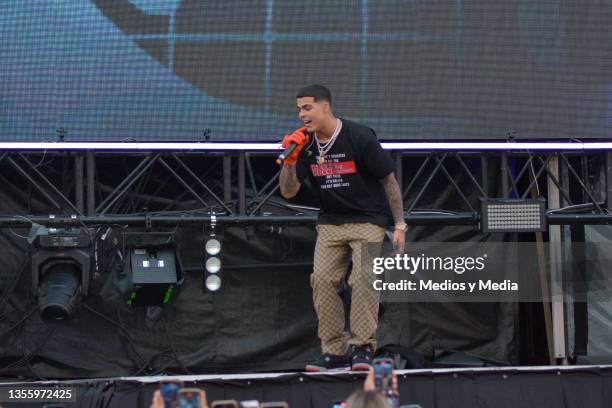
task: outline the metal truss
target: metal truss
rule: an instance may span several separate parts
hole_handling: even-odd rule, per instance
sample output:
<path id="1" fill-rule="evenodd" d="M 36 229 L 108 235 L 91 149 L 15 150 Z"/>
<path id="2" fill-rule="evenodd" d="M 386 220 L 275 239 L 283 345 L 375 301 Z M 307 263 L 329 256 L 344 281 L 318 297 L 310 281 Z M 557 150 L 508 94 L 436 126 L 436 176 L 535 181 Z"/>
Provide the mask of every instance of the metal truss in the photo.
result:
<path id="1" fill-rule="evenodd" d="M 33 222 L 49 225 L 118 224 L 136 226 L 195 224 L 207 223 L 214 212 L 219 223 L 247 226 L 257 224 L 313 224 L 316 220 L 316 208 L 289 203 L 280 196 L 278 184 L 279 169 L 274 163 L 275 153 L 258 151 L 219 152 L 195 151 L 46 151 L 0 151 L 0 170 L 5 198 L 23 207 L 23 211 L 5 211 L 0 217 L 0 227 L 26 226 Z M 604 224 L 612 221 L 611 209 L 612 150 L 574 151 L 462 151 L 454 150 L 396 151 L 392 153 L 396 163 L 396 175 L 402 188 L 407 222 L 412 225 L 475 225 L 479 222 L 480 198 L 519 198 L 546 197 L 552 184 L 559 191 L 561 206 L 547 210 L 548 224 Z M 449 186 L 443 197 L 439 196 L 440 186 Z"/>
<path id="2" fill-rule="evenodd" d="M 28 227 L 33 223 L 56 227 L 118 225 L 150 229 L 188 225 L 208 225 L 213 217 L 225 227 L 263 225 L 306 225 L 316 223 L 318 208 L 288 202 L 280 196 L 278 183 L 279 171 L 274 159 L 277 153 L 261 151 L 183 151 L 156 150 L 114 151 L 90 150 L 14 151 L 0 151 L 0 228 Z M 481 198 L 528 198 L 543 197 L 547 199 L 548 241 L 562 242 L 561 225 L 609 224 L 612 220 L 612 150 L 543 151 L 513 150 L 435 150 L 396 150 L 392 153 L 396 164 L 395 173 L 403 193 L 406 222 L 412 225 L 479 225 Z M 543 269 L 540 273 L 543 293 L 550 293 L 552 301 L 544 304 L 544 317 L 551 363 L 566 360 L 564 293 L 561 289 L 564 270 L 556 269 L 547 274 Z M 571 228 L 572 240 L 584 240 L 584 228 Z M 586 308 L 575 305 L 576 320 L 586 319 Z M 537 242 L 544 242 L 543 233 L 536 233 Z M 563 260 L 556 253 L 557 265 Z"/>

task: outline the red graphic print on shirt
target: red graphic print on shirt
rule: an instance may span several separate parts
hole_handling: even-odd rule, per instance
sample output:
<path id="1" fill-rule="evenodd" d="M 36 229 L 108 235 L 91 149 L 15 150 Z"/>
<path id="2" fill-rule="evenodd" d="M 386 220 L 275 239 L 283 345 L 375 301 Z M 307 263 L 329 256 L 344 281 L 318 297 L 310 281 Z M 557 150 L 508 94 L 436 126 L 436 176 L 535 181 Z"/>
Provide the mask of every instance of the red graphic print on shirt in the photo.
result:
<path id="1" fill-rule="evenodd" d="M 311 168 L 312 174 L 316 177 L 320 177 L 332 175 L 338 175 L 351 174 L 356 173 L 356 167 L 354 161 L 345 161 L 341 162 L 334 162 L 319 164 L 311 164 Z"/>

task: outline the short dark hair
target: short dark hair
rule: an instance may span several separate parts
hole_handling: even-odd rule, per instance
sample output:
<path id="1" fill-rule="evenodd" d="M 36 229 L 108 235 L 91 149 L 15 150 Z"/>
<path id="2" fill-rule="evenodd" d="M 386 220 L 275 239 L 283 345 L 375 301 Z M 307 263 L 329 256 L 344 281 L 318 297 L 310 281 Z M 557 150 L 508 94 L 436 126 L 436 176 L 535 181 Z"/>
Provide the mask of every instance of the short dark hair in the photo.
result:
<path id="1" fill-rule="evenodd" d="M 318 85 L 310 85 L 305 87 L 300 90 L 296 96 L 296 98 L 309 97 L 313 97 L 315 101 L 321 101 L 321 100 L 329 102 L 330 106 L 332 103 L 332 98 L 331 93 L 328 88 L 322 85 Z"/>

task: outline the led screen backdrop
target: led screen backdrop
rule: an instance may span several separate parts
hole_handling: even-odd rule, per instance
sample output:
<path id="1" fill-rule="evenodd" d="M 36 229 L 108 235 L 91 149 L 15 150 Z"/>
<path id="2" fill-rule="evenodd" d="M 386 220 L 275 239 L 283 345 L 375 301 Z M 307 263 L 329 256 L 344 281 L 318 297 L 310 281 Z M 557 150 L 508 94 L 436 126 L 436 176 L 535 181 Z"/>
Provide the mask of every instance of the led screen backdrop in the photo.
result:
<path id="1" fill-rule="evenodd" d="M 335 109 L 339 116 L 361 121 L 376 129 L 380 139 L 505 139 L 510 131 L 518 138 L 607 138 L 612 136 L 612 0 L 209 0 L 19 0 L 0 3 L 0 140 L 5 141 L 45 141 L 57 139 L 56 129 L 65 128 L 67 141 L 168 140 L 202 141 L 207 128 L 212 141 L 275 140 L 298 124 L 294 96 L 299 87 L 312 83 L 323 83 L 333 91 Z"/>

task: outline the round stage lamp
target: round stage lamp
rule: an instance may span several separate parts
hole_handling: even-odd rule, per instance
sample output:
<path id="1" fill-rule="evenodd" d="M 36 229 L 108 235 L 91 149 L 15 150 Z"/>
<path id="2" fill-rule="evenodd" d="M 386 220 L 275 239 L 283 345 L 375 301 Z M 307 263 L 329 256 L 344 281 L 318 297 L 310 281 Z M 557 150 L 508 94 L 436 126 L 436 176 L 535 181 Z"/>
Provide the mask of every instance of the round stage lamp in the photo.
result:
<path id="1" fill-rule="evenodd" d="M 206 262 L 206 269 L 209 273 L 216 274 L 221 268 L 221 262 L 219 258 L 215 257 L 210 257 Z"/>
<path id="2" fill-rule="evenodd" d="M 76 265 L 65 263 L 55 263 L 45 274 L 41 280 L 39 291 L 39 307 L 42 320 L 47 321 L 67 320 L 73 316 L 80 303 L 81 285 L 81 272 Z"/>
<path id="3" fill-rule="evenodd" d="M 207 241 L 205 245 L 205 249 L 207 253 L 208 254 L 213 256 L 219 254 L 221 250 L 221 245 L 220 241 L 214 238 L 212 238 Z"/>
<path id="4" fill-rule="evenodd" d="M 208 290 L 212 292 L 214 292 L 220 289 L 221 285 L 221 279 L 216 275 L 210 275 L 206 278 L 205 283 L 205 285 Z"/>

